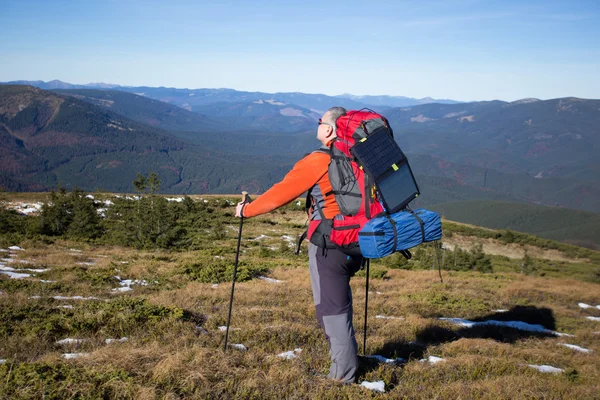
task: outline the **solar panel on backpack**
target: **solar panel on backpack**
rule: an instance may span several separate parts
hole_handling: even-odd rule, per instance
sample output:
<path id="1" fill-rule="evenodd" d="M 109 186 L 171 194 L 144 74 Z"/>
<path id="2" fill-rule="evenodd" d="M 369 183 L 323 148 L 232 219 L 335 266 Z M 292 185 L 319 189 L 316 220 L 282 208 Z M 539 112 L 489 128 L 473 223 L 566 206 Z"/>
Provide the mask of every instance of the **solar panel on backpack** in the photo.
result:
<path id="1" fill-rule="evenodd" d="M 386 129 L 379 129 L 352 147 L 351 152 L 358 162 L 375 182 L 385 207 L 389 213 L 394 213 L 405 208 L 407 204 L 420 194 L 419 189 L 406 157 L 393 138 Z"/>

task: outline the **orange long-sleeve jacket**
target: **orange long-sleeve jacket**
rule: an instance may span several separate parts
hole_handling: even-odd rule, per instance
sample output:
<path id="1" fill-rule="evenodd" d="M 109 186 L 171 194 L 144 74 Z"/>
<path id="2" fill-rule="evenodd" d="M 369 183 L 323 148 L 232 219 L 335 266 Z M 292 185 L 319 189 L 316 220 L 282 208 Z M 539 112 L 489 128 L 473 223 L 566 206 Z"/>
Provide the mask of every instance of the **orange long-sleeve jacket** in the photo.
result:
<path id="1" fill-rule="evenodd" d="M 327 153 L 316 151 L 309 154 L 296 163 L 290 172 L 278 183 L 274 185 L 263 194 L 251 203 L 246 205 L 243 210 L 244 217 L 248 218 L 269 212 L 294 200 L 313 187 L 318 184 L 320 190 L 324 195 L 323 213 L 327 219 L 331 219 L 336 215 L 340 213 L 340 211 L 333 194 L 329 194 L 332 190 L 327 171 L 330 160 L 330 156 Z"/>

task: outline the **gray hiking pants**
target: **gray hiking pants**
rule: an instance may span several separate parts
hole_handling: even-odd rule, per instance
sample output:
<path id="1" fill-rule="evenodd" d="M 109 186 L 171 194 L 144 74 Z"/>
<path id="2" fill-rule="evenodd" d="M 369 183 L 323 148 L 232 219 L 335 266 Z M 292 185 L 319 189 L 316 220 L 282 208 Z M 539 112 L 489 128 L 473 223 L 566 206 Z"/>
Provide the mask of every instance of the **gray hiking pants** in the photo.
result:
<path id="1" fill-rule="evenodd" d="M 357 355 L 357 344 L 352 322 L 352 297 L 350 285 L 350 278 L 360 267 L 361 259 L 351 259 L 339 250 L 331 249 L 324 250 L 309 242 L 309 266 L 312 289 L 317 318 L 329 343 L 331 362 L 328 378 L 341 380 L 346 383 L 354 382 L 358 364 Z"/>

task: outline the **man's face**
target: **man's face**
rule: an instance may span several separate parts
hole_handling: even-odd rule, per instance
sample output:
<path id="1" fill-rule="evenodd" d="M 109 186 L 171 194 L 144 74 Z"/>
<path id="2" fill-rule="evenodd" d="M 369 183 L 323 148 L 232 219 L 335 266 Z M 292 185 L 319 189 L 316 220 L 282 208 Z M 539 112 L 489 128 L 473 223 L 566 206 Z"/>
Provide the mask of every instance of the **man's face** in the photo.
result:
<path id="1" fill-rule="evenodd" d="M 326 112 L 322 117 L 319 122 L 317 133 L 317 139 L 325 145 L 330 141 L 335 138 L 334 130 L 332 125 L 333 125 L 330 117 L 330 113 Z"/>

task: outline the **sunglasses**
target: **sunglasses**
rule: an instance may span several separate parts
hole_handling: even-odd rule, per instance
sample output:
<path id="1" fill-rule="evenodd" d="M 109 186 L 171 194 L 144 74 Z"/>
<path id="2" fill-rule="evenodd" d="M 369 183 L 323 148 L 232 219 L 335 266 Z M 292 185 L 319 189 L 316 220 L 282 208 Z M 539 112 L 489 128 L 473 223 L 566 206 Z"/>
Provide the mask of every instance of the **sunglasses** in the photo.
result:
<path id="1" fill-rule="evenodd" d="M 319 126 L 323 124 L 326 125 L 331 126 L 331 124 L 324 122 L 323 122 L 321 118 L 318 120 L 318 124 Z"/>

